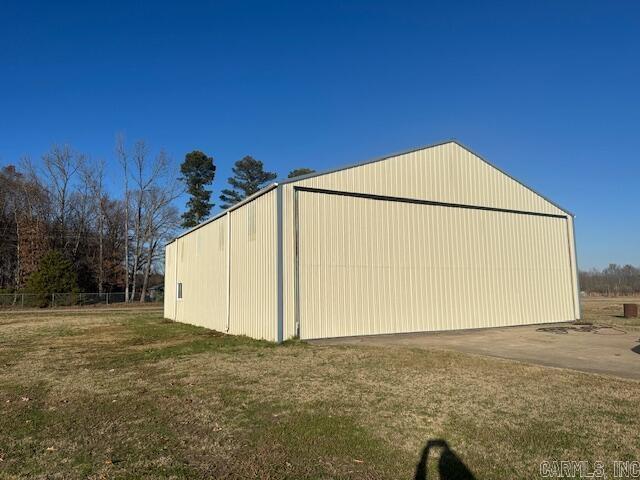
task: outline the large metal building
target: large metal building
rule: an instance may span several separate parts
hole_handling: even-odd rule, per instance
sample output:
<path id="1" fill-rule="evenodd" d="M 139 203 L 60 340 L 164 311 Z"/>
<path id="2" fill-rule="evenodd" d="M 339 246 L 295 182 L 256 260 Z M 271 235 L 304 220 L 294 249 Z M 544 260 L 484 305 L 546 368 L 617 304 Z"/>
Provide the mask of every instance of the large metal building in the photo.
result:
<path id="1" fill-rule="evenodd" d="M 277 182 L 173 240 L 166 248 L 164 316 L 171 319 L 221 331 L 279 342 L 297 336 L 303 339 L 463 329 L 569 321 L 580 318 L 573 215 L 455 141 L 449 141 L 333 170 Z"/>

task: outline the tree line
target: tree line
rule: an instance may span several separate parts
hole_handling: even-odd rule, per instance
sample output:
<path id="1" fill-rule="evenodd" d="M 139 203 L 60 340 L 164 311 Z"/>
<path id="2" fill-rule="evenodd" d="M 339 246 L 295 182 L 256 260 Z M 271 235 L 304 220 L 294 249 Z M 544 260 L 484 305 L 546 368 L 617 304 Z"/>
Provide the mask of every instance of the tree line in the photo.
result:
<path id="1" fill-rule="evenodd" d="M 179 212 L 173 203 L 182 191 L 167 154 L 161 151 L 153 156 L 145 141 L 137 141 L 130 147 L 126 146 L 123 138 L 118 138 L 115 149 L 116 165 L 120 165 L 125 188 L 123 196 L 115 196 L 108 191 L 106 183 L 106 162 L 94 159 L 67 146 L 54 146 L 37 161 L 24 157 L 18 164 L 5 166 L 0 172 L 0 286 L 4 291 L 31 291 L 35 293 L 88 292 L 104 292 L 125 291 L 127 300 L 145 298 L 165 241 L 173 234 L 179 223 Z"/>
<path id="2" fill-rule="evenodd" d="M 216 169 L 213 158 L 198 150 L 188 153 L 177 171 L 167 153 L 161 150 L 153 154 L 144 140 L 128 145 L 122 136 L 118 136 L 115 143 L 114 160 L 108 164 L 102 160 L 97 160 L 66 145 L 55 145 L 36 162 L 27 157 L 0 169 L 0 292 L 32 292 L 42 294 L 69 292 L 123 292 L 127 301 L 144 301 L 151 286 L 162 282 L 164 246 L 180 229 L 195 226 L 208 218 L 213 207 L 209 186 L 213 183 Z M 228 179 L 228 187 L 220 191 L 221 208 L 227 208 L 258 191 L 277 176 L 265 170 L 263 163 L 250 156 L 246 156 L 234 163 L 232 177 Z M 112 171 L 116 167 L 122 193 L 114 194 L 107 181 L 107 164 Z M 185 193 L 189 196 L 186 211 L 181 214 L 176 206 L 176 200 Z M 296 169 L 289 173 L 289 177 L 310 173 L 311 169 Z"/>
<path id="3" fill-rule="evenodd" d="M 110 170 L 117 167 L 122 193 L 115 196 L 106 185 L 106 161 L 96 160 L 65 145 L 55 145 L 36 162 L 24 157 L 17 165 L 8 165 L 0 169 L 0 292 L 37 292 L 41 293 L 86 292 L 123 292 L 127 301 L 145 300 L 150 285 L 162 283 L 164 244 L 174 237 L 180 228 L 190 228 L 206 220 L 214 206 L 211 189 L 217 168 L 212 157 L 197 149 L 186 154 L 178 172 L 164 150 L 153 154 L 142 139 L 128 146 L 121 135 L 116 140 L 113 160 L 109 165 Z M 620 295 L 640 294 L 640 267 L 612 264 L 603 269 L 579 272 L 581 290 L 589 294 Z M 263 163 L 248 155 L 234 163 L 227 187 L 220 190 L 220 208 L 227 208 L 257 192 L 276 177 L 276 173 L 266 170 Z M 174 202 L 184 193 L 188 195 L 186 210 L 180 214 Z M 307 167 L 289 171 L 289 178 L 312 173 Z"/>
<path id="4" fill-rule="evenodd" d="M 589 271 L 582 271 L 579 273 L 580 285 L 581 290 L 589 294 L 598 294 L 612 296 L 623 296 L 636 295 L 640 294 L 640 267 L 635 267 L 631 265 L 626 265 L 622 266 L 615 264 L 611 264 L 602 270 L 593 269 Z"/>

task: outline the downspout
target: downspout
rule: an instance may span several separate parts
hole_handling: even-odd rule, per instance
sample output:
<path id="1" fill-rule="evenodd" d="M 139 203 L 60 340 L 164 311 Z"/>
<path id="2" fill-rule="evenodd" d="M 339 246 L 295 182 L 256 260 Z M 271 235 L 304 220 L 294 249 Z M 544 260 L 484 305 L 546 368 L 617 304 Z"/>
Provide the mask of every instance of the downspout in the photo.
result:
<path id="1" fill-rule="evenodd" d="M 226 297 L 226 320 L 225 331 L 228 332 L 230 328 L 230 317 L 231 309 L 230 305 L 231 295 L 231 226 L 230 211 L 227 211 L 226 215 L 227 219 L 227 255 L 226 264 L 227 274 Z"/>

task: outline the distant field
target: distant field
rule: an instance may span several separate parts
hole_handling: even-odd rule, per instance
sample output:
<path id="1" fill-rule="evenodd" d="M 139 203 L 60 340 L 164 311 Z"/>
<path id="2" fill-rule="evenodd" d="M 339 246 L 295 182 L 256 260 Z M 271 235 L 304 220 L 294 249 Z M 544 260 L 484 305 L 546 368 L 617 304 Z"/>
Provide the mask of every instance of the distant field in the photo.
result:
<path id="1" fill-rule="evenodd" d="M 624 303 L 635 303 L 640 305 L 640 297 L 583 297 L 581 301 L 583 316 L 583 320 L 600 323 L 629 327 L 640 327 L 640 318 L 635 318 L 627 319 L 622 316 Z"/>
<path id="2" fill-rule="evenodd" d="M 157 311 L 82 311 L 0 312 L 0 478 L 258 478 L 262 479 L 303 478 L 409 479 L 439 470 L 434 458 L 417 467 L 427 442 L 445 440 L 458 458 L 446 454 L 441 463 L 452 472 L 463 472 L 463 462 L 476 478 L 536 478 L 542 460 L 585 460 L 592 461 L 640 460 L 640 382 L 625 380 L 445 351 L 389 347 L 341 346 L 310 346 L 298 341 L 279 346 L 165 321 Z M 619 300 L 586 299 L 584 319 L 627 326 L 634 323 L 620 318 Z"/>

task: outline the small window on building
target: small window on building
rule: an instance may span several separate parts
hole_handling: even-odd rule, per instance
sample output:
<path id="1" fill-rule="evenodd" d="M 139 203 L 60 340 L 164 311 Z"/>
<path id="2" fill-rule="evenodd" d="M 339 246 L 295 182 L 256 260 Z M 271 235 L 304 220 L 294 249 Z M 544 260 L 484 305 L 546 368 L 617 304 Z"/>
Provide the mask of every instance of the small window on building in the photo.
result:
<path id="1" fill-rule="evenodd" d="M 180 281 L 177 285 L 177 297 L 178 299 L 182 299 L 182 284 Z"/>

